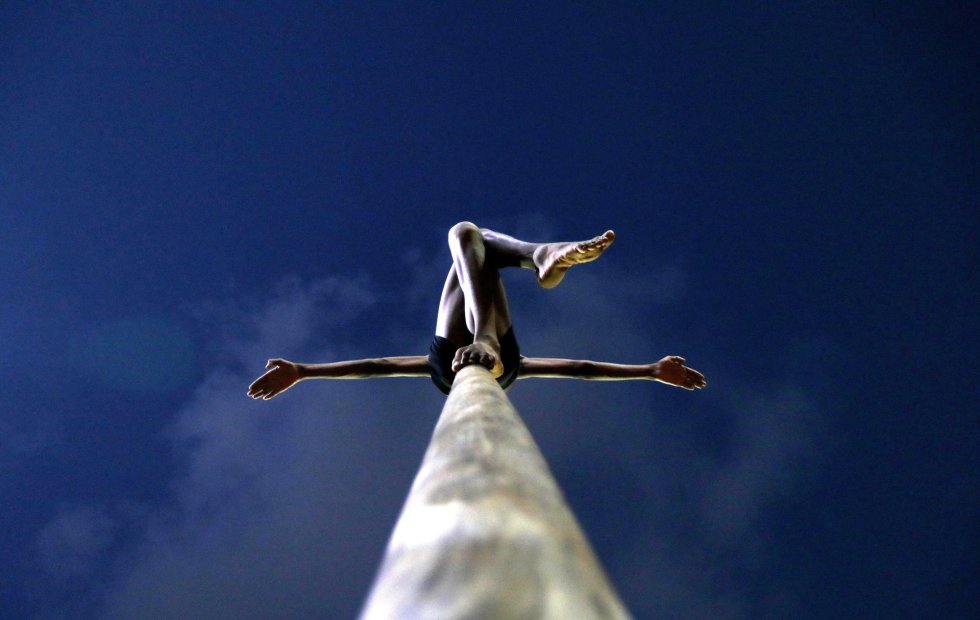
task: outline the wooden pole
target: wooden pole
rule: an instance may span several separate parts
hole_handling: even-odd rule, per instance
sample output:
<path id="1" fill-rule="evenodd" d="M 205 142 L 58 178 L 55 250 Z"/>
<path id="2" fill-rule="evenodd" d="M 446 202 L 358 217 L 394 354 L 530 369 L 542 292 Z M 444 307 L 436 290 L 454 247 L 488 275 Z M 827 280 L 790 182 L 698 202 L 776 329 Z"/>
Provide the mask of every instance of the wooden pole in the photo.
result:
<path id="1" fill-rule="evenodd" d="M 605 576 L 589 544 L 566 503 L 540 451 L 507 396 L 485 368 L 470 365 L 459 372 L 388 545 L 382 564 L 360 618 L 364 620 L 439 620 L 626 619 L 630 617 Z"/>

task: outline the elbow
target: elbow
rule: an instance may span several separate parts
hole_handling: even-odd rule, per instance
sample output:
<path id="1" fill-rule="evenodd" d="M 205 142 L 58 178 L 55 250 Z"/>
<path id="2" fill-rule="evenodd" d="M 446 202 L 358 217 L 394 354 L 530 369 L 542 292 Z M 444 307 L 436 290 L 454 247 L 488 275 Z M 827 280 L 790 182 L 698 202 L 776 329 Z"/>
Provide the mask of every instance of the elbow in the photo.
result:
<path id="1" fill-rule="evenodd" d="M 377 360 L 369 360 L 360 364 L 356 371 L 356 375 L 360 378 L 366 378 L 378 376 L 383 374 L 382 369 L 383 364 Z"/>
<path id="2" fill-rule="evenodd" d="M 575 376 L 582 378 L 592 378 L 598 375 L 597 365 L 593 362 L 588 360 L 583 360 L 575 362 L 574 372 Z"/>

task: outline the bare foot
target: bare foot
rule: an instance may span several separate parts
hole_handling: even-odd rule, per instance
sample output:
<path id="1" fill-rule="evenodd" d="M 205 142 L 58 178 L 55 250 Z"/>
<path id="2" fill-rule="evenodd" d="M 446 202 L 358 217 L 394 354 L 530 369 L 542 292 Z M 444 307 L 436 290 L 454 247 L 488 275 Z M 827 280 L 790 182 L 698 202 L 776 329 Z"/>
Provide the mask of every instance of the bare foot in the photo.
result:
<path id="1" fill-rule="evenodd" d="M 590 262 L 597 259 L 613 242 L 616 234 L 610 230 L 588 241 L 543 244 L 534 251 L 532 258 L 538 277 L 539 284 L 544 288 L 553 288 L 561 282 L 569 268 L 574 265 Z"/>
<path id="2" fill-rule="evenodd" d="M 686 359 L 678 356 L 668 356 L 653 365 L 653 378 L 657 381 L 690 390 L 705 388 L 707 384 L 705 377 L 699 372 L 685 366 Z"/>
<path id="3" fill-rule="evenodd" d="M 481 365 L 488 369 L 494 378 L 500 377 L 503 373 L 504 369 L 501 359 L 500 346 L 496 338 L 486 337 L 477 337 L 472 344 L 462 347 L 457 350 L 452 363 L 452 372 L 457 372 L 462 368 L 469 365 Z"/>

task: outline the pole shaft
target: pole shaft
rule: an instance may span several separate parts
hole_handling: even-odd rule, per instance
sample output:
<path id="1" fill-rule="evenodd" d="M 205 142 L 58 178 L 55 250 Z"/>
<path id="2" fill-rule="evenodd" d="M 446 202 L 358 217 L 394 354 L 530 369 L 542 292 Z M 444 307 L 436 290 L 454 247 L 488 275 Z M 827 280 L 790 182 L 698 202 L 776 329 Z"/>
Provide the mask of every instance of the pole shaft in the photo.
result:
<path id="1" fill-rule="evenodd" d="M 382 564 L 361 616 L 362 620 L 535 619 L 624 619 L 630 617 L 605 576 L 589 544 L 566 503 L 540 451 L 507 396 L 486 369 L 471 365 L 460 370 L 388 545 Z"/>

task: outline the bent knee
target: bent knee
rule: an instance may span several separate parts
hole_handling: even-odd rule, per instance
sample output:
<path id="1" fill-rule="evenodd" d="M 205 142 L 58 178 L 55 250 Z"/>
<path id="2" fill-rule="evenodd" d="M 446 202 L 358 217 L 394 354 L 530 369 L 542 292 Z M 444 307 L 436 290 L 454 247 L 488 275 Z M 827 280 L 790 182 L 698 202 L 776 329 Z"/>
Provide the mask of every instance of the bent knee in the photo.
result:
<path id="1" fill-rule="evenodd" d="M 456 224 L 450 228 L 448 235 L 450 243 L 456 242 L 463 246 L 472 244 L 475 240 L 482 239 L 482 233 L 479 227 L 471 222 L 465 221 Z"/>

